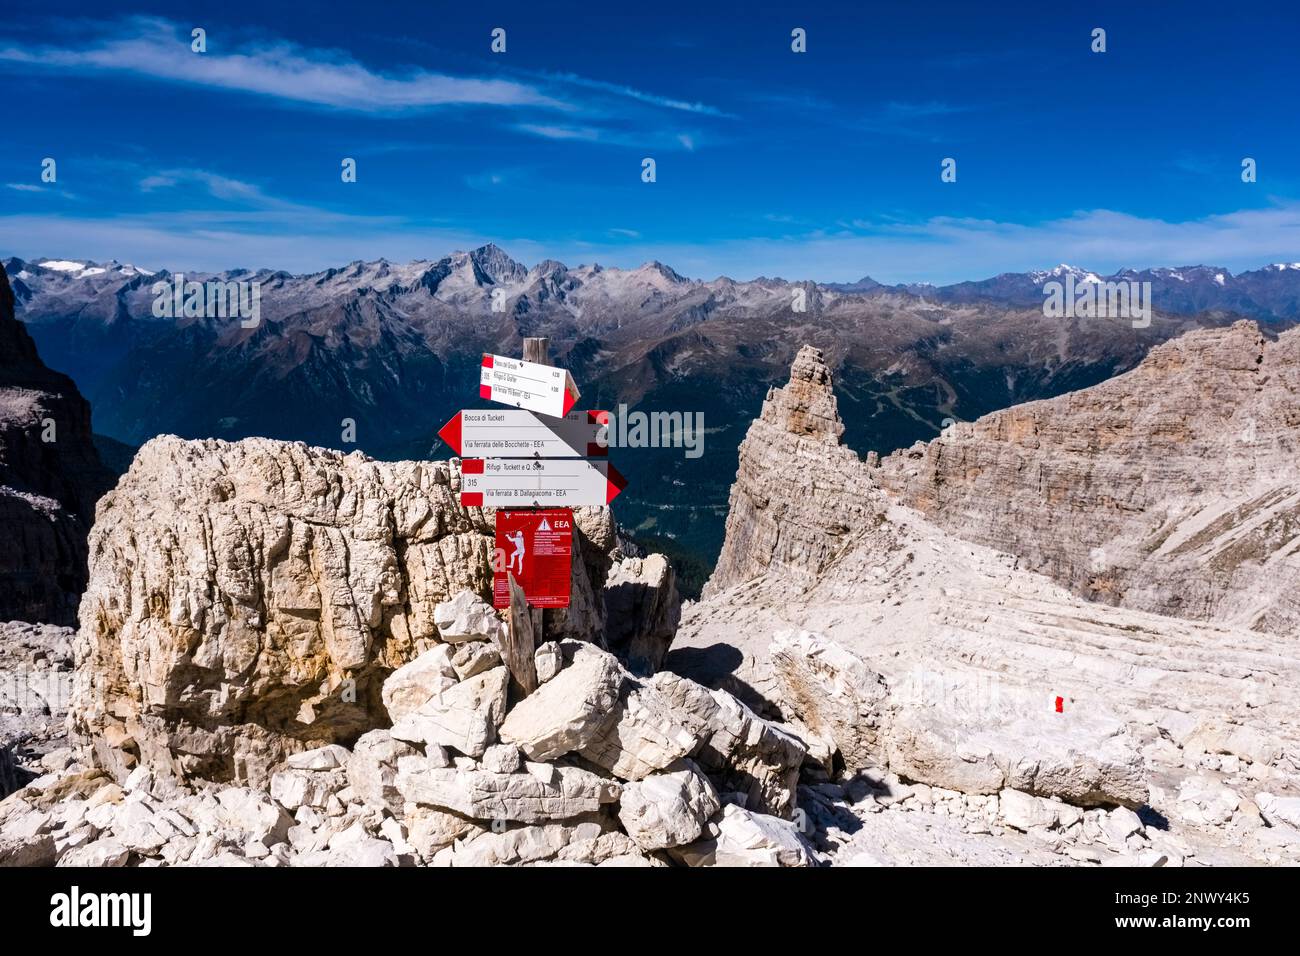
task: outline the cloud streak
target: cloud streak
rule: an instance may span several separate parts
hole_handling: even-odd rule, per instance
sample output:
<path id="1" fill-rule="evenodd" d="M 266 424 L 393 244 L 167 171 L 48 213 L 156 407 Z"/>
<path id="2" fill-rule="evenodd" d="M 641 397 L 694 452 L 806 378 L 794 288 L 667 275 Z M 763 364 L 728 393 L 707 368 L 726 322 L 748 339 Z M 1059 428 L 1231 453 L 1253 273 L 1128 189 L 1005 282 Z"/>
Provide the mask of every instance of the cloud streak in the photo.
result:
<path id="1" fill-rule="evenodd" d="M 285 102 L 369 114 L 399 114 L 446 107 L 490 107 L 548 111 L 556 115 L 609 116 L 611 100 L 706 117 L 726 117 L 730 115 L 710 105 L 655 94 L 628 86 L 566 73 L 531 73 L 509 78 L 458 76 L 416 68 L 387 72 L 371 68 L 342 51 L 307 48 L 283 39 L 251 42 L 228 52 L 193 53 L 189 29 L 164 18 L 139 16 L 93 26 L 99 33 L 82 42 L 32 46 L 0 41 L 0 69 L 21 70 L 39 69 L 76 74 L 117 74 L 163 82 L 261 96 Z M 515 127 L 533 135 L 597 141 L 591 127 L 536 122 Z"/>
<path id="2" fill-rule="evenodd" d="M 266 96 L 288 101 L 362 112 L 394 112 L 457 105 L 570 109 L 570 105 L 530 85 L 509 80 L 461 77 L 415 69 L 399 73 L 376 72 L 341 52 L 307 49 L 285 41 L 256 43 L 231 53 L 192 53 L 189 33 L 168 20 L 135 16 L 116 25 L 116 33 L 81 46 L 0 46 L 0 64 L 28 68 L 35 67 L 81 73 L 110 72 L 135 75 L 165 82 L 195 85 Z"/>

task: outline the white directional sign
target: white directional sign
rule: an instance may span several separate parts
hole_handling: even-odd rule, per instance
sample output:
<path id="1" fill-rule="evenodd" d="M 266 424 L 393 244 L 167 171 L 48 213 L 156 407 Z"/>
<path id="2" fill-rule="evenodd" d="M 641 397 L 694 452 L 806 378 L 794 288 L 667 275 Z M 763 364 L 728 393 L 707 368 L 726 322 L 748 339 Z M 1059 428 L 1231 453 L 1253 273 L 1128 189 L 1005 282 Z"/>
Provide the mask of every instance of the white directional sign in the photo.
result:
<path id="1" fill-rule="evenodd" d="M 565 506 L 606 505 L 626 487 L 626 479 L 606 461 L 593 461 L 582 459 L 462 459 L 461 505 L 471 507 Z"/>
<path id="2" fill-rule="evenodd" d="M 561 418 L 570 412 L 579 397 L 577 386 L 566 370 L 552 366 L 539 364 L 497 355 L 483 354 L 481 372 L 480 397 L 552 417 Z"/>
<path id="3" fill-rule="evenodd" d="M 486 410 L 465 410 L 457 413 L 438 434 L 459 457 L 481 457 L 530 458 L 605 457 L 608 453 L 607 444 L 600 441 L 605 412 L 573 411 L 561 418 L 552 418 L 521 409 L 490 409 Z"/>

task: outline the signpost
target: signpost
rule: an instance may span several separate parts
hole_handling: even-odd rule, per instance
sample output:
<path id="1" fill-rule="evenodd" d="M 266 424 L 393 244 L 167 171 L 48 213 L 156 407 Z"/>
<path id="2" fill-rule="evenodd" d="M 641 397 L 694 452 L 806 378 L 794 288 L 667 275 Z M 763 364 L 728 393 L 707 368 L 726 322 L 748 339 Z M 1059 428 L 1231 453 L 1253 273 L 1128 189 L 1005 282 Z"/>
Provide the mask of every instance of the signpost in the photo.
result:
<path id="1" fill-rule="evenodd" d="M 486 410 L 465 410 L 457 413 L 438 434 L 459 456 L 524 458 L 605 457 L 608 453 L 607 443 L 600 442 L 602 426 L 598 418 L 603 413 L 592 411 L 573 411 L 561 418 L 547 418 L 522 409 L 490 409 Z"/>
<path id="2" fill-rule="evenodd" d="M 515 622 L 518 607 L 511 608 L 511 633 L 519 638 L 519 660 L 531 659 L 531 645 L 541 639 L 541 608 L 569 607 L 572 575 L 574 507 L 607 505 L 625 488 L 626 480 L 606 459 L 609 449 L 600 440 L 604 412 L 572 410 L 580 394 L 568 371 L 547 364 L 548 339 L 525 338 L 523 360 L 484 353 L 481 366 L 479 396 L 513 408 L 460 411 L 438 433 L 461 459 L 461 505 L 468 507 L 496 507 L 496 561 L 494 565 L 494 604 L 501 609 L 519 605 L 520 594 L 533 609 L 531 620 Z M 524 667 L 516 677 L 527 693 L 529 682 Z"/>
<path id="3" fill-rule="evenodd" d="M 575 383 L 566 370 L 547 365 L 490 354 L 483 354 L 479 397 L 556 418 L 562 418 L 570 412 L 580 395 Z"/>
<path id="4" fill-rule="evenodd" d="M 610 503 L 627 485 L 623 476 L 607 462 L 574 458 L 570 459 L 462 459 L 461 504 L 468 507 L 567 506 L 598 506 Z"/>

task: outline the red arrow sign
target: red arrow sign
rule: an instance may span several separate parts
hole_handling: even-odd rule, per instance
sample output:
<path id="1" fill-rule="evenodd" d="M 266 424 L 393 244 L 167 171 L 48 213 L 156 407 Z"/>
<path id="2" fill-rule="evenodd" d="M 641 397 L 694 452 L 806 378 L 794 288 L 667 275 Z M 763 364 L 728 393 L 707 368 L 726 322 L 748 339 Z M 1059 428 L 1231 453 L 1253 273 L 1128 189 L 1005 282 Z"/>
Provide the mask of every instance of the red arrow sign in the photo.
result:
<path id="1" fill-rule="evenodd" d="M 505 409 L 459 411 L 438 434 L 453 450 L 457 456 L 482 457 L 532 458 L 606 457 L 609 447 L 597 440 L 603 437 L 600 417 L 604 412 L 571 412 L 558 420 L 523 410 Z"/>
<path id="2" fill-rule="evenodd" d="M 463 459 L 461 465 L 461 505 L 468 507 L 564 506 L 601 505 L 610 503 L 627 485 L 626 479 L 609 462 L 581 459 Z"/>
<path id="3" fill-rule="evenodd" d="M 562 368 L 484 353 L 481 364 L 480 397 L 557 418 L 563 417 L 571 411 L 579 396 L 577 387 L 569 373 Z"/>

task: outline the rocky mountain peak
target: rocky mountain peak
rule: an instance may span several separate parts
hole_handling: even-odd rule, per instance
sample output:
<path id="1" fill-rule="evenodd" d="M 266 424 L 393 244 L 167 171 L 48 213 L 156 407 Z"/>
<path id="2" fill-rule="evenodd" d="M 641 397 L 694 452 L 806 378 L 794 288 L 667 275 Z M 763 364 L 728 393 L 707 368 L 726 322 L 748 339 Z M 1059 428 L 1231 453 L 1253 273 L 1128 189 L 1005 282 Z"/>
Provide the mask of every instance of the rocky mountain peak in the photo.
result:
<path id="1" fill-rule="evenodd" d="M 14 317 L 14 295 L 10 286 L 9 279 L 4 267 L 0 264 L 0 324 L 16 321 Z"/>
<path id="2" fill-rule="evenodd" d="M 526 278 L 528 271 L 526 267 L 511 258 L 504 250 L 492 243 L 488 243 L 469 252 L 468 257 L 475 267 L 494 284 L 517 282 Z"/>
<path id="3" fill-rule="evenodd" d="M 1274 863 L 1300 855 L 1300 835 L 1276 842 L 1271 821 L 1300 784 L 1294 705 L 1297 570 L 1300 329 L 1269 340 L 1250 322 L 1197 331 L 1154 350 L 1137 369 L 1100 385 L 998 412 L 874 465 L 860 462 L 839 445 L 802 435 L 797 411 L 829 391 L 830 382 L 814 352 L 801 349 L 788 386 L 774 390 L 743 444 L 722 560 L 701 601 L 686 609 L 668 663 L 680 674 L 727 690 L 837 752 L 845 767 L 895 775 L 937 806 L 951 790 L 967 819 L 996 807 L 985 821 L 1046 839 L 1065 861 L 1149 864 L 1225 861 L 1236 855 Z M 849 841 L 879 863 L 977 857 L 982 822 L 945 836 L 903 837 L 874 812 Z M 1145 806 L 1164 821 L 1148 833 L 1133 809 Z M 859 509 L 841 508 L 855 494 Z"/>
<path id="4" fill-rule="evenodd" d="M 821 349 L 805 344 L 797 354 L 792 365 L 789 383 L 784 388 L 771 388 L 761 415 L 763 420 L 792 434 L 826 441 L 836 445 L 844 431 L 832 385 L 830 368 L 826 365 Z"/>

